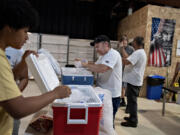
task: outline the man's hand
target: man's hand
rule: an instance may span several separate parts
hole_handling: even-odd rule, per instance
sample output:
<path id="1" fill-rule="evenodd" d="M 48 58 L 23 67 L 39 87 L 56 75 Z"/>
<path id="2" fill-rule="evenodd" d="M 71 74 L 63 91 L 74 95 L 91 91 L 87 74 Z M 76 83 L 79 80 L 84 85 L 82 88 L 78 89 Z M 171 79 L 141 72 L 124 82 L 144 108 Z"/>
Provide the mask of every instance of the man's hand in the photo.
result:
<path id="1" fill-rule="evenodd" d="M 38 58 L 38 56 L 37 52 L 36 52 L 32 50 L 26 50 L 22 57 L 22 61 L 25 61 L 26 57 L 27 57 L 31 54 L 33 54 L 37 56 Z"/>
<path id="2" fill-rule="evenodd" d="M 85 67 L 85 69 L 88 65 L 88 61 L 85 59 L 76 58 L 74 61 L 75 68 L 76 67 L 80 68 L 81 67 Z"/>
<path id="3" fill-rule="evenodd" d="M 81 62 L 82 67 L 88 68 L 88 63 L 86 62 Z"/>
<path id="4" fill-rule="evenodd" d="M 127 58 L 129 56 L 125 50 L 125 45 L 123 43 L 123 41 L 118 43 L 118 48 L 121 54 L 122 58 Z"/>
<path id="5" fill-rule="evenodd" d="M 122 58 L 123 65 L 128 65 L 132 63 L 126 59 L 128 58 Z"/>
<path id="6" fill-rule="evenodd" d="M 74 64 L 76 68 L 81 68 L 82 67 L 81 60 L 82 59 L 77 58 L 75 59 L 74 60 Z"/>
<path id="7" fill-rule="evenodd" d="M 120 49 L 124 47 L 123 41 L 119 42 L 118 43 L 118 48 Z"/>
<path id="8" fill-rule="evenodd" d="M 62 86 L 64 85 L 60 86 L 59 86 L 54 89 L 55 92 L 57 97 L 56 98 L 58 99 L 61 98 L 59 99 L 69 97 L 71 93 L 71 89 L 67 86 Z"/>
<path id="9" fill-rule="evenodd" d="M 74 61 L 81 61 L 81 59 L 79 58 L 75 58 Z"/>

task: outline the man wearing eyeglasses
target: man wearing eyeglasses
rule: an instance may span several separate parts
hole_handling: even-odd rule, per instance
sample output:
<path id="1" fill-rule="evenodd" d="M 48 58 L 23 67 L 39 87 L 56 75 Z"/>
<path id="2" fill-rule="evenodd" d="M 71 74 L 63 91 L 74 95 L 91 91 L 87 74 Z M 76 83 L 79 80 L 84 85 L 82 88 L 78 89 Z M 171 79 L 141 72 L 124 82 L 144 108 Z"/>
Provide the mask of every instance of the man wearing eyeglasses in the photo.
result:
<path id="1" fill-rule="evenodd" d="M 89 69 L 90 71 L 98 73 L 97 82 L 97 86 L 102 87 L 100 88 L 108 89 L 112 94 L 113 112 L 113 122 L 114 124 L 115 115 L 120 105 L 120 100 L 122 84 L 122 60 L 120 55 L 117 51 L 112 48 L 111 47 L 110 40 L 107 36 L 103 35 L 99 35 L 101 36 L 96 37 L 94 41 L 90 43 L 92 47 L 93 46 L 94 46 L 96 51 L 99 55 L 99 56 L 98 60 L 94 63 L 83 63 L 82 61 L 82 66 Z"/>

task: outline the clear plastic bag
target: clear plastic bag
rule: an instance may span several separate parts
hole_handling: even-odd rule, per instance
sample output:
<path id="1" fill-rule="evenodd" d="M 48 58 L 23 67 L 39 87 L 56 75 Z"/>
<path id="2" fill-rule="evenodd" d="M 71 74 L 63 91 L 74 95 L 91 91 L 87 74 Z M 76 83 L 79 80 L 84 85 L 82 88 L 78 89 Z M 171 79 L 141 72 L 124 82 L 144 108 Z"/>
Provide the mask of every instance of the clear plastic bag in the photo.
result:
<path id="1" fill-rule="evenodd" d="M 101 87 L 96 87 L 95 90 L 96 94 L 97 93 L 103 104 L 103 108 L 102 117 L 100 121 L 100 126 L 99 135 L 117 135 L 117 134 L 114 129 L 113 126 L 113 114 L 112 99 L 112 95 L 110 91 L 105 89 L 99 88 Z"/>

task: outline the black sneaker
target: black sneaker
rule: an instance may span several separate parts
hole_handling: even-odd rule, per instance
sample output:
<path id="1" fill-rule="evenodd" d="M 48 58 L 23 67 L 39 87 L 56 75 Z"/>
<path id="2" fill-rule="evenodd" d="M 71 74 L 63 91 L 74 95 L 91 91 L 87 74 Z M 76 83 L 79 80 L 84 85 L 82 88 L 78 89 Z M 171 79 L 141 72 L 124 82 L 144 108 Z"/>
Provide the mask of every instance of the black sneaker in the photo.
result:
<path id="1" fill-rule="evenodd" d="M 129 114 L 129 110 L 127 106 L 126 105 L 125 113 L 128 114 Z"/>
<path id="2" fill-rule="evenodd" d="M 137 127 L 137 123 L 135 123 L 127 121 L 128 122 L 123 122 L 122 121 L 121 126 L 127 127 L 131 127 L 136 128 Z"/>
<path id="3" fill-rule="evenodd" d="M 126 107 L 126 103 L 125 102 L 121 102 L 120 105 L 120 107 Z"/>
<path id="4" fill-rule="evenodd" d="M 130 121 L 130 117 L 124 117 L 124 120 L 129 121 Z"/>

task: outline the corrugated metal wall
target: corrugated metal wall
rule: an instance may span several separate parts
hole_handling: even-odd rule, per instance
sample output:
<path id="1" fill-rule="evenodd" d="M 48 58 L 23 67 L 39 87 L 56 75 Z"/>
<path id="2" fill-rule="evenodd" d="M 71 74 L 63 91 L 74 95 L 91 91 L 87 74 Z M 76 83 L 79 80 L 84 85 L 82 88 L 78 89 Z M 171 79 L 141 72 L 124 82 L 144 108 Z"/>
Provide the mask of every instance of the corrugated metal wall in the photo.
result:
<path id="1" fill-rule="evenodd" d="M 78 0 L 29 0 L 36 9 L 38 10 L 40 18 L 40 24 L 38 28 L 38 29 L 32 31 L 32 32 L 41 33 L 52 34 L 63 35 L 67 35 L 71 38 L 92 39 L 98 35 L 103 34 L 109 36 L 112 40 L 116 40 L 117 38 L 117 27 L 118 21 L 116 18 L 112 18 L 111 14 L 112 6 L 112 1 L 108 0 L 95 0 L 95 2 L 82 1 Z"/>
<path id="2" fill-rule="evenodd" d="M 36 9 L 38 10 L 40 18 L 40 24 L 38 28 L 35 32 L 42 33 L 54 34 L 63 35 L 69 35 L 70 37 L 77 38 L 94 38 L 94 11 L 94 4 L 90 2 L 79 2 L 75 0 L 29 0 Z"/>

